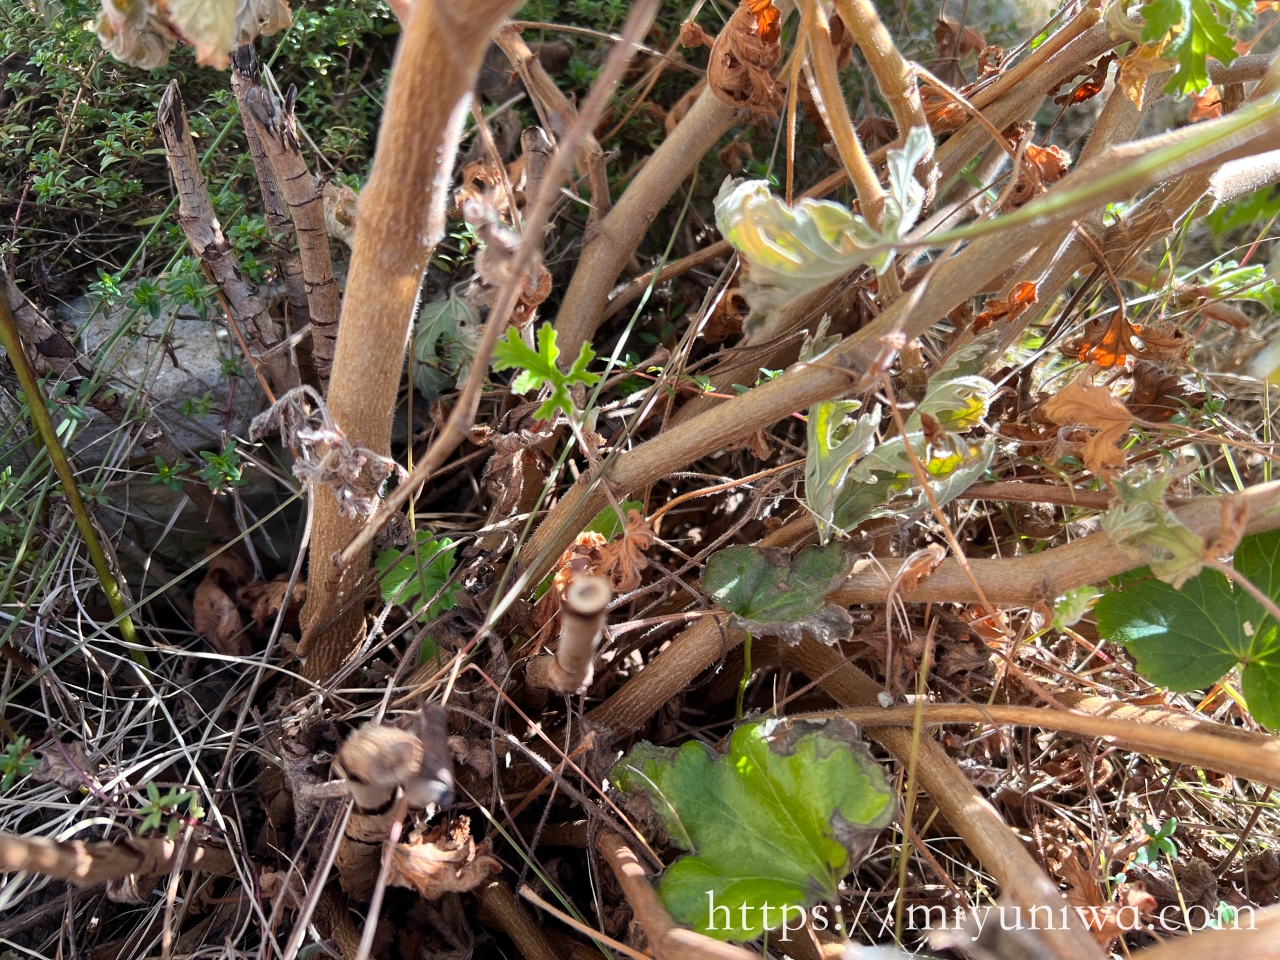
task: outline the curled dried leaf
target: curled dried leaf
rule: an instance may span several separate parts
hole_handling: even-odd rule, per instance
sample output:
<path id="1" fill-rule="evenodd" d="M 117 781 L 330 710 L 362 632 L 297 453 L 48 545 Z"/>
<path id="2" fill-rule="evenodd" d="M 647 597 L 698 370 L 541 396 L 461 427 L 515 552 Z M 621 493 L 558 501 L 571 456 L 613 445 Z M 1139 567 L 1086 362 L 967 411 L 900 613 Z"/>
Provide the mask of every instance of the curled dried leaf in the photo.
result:
<path id="1" fill-rule="evenodd" d="M 1143 44 L 1138 46 L 1130 53 L 1119 61 L 1116 77 L 1116 84 L 1139 110 L 1143 107 L 1145 87 L 1149 76 L 1166 72 L 1176 65 L 1176 61 L 1165 59 L 1162 55 L 1162 44 Z"/>
<path id="2" fill-rule="evenodd" d="M 1119 311 L 1109 320 L 1090 321 L 1078 339 L 1064 346 L 1063 352 L 1083 362 L 1094 363 L 1105 368 L 1125 365 L 1131 357 L 1154 360 L 1181 361 L 1192 345 L 1191 338 L 1184 332 L 1175 328 L 1155 329 L 1131 323 Z"/>
<path id="3" fill-rule="evenodd" d="M 1196 123 L 1204 120 L 1220 118 L 1223 114 L 1223 103 L 1221 93 L 1216 86 L 1211 85 L 1201 93 L 1193 96 L 1193 103 L 1187 118 L 1187 123 Z"/>
<path id="4" fill-rule="evenodd" d="M 1013 287 L 1008 298 L 1004 299 L 996 298 L 987 300 L 981 313 L 973 319 L 973 333 L 978 334 L 988 327 L 995 321 L 1001 319 L 1011 321 L 1020 315 L 1037 302 L 1037 285 L 1030 281 L 1020 281 Z"/>
<path id="5" fill-rule="evenodd" d="M 706 33 L 700 25 L 691 20 L 681 24 L 679 40 L 681 46 L 691 49 L 703 46 L 713 46 L 716 38 Z"/>
<path id="6" fill-rule="evenodd" d="M 358 194 L 350 186 L 331 180 L 324 185 L 322 193 L 325 224 L 328 235 L 343 242 L 350 248 L 354 242 L 358 209 Z"/>
<path id="7" fill-rule="evenodd" d="M 1157 423 L 1166 422 L 1176 414 L 1191 408 L 1201 407 L 1207 399 L 1205 394 L 1175 375 L 1168 373 L 1155 364 L 1147 361 L 1140 361 L 1134 364 L 1132 389 L 1126 401 L 1126 405 L 1136 419 Z"/>
<path id="8" fill-rule="evenodd" d="M 776 119 L 784 100 L 782 89 L 772 74 L 780 58 L 780 13 L 770 0 L 741 0 L 739 7 L 716 39 L 711 51 L 708 69 L 708 83 L 716 97 L 732 106 L 745 108 L 756 114 Z"/>
<path id="9" fill-rule="evenodd" d="M 1116 60 L 1116 55 L 1108 54 L 1098 60 L 1093 70 L 1086 75 L 1079 83 L 1068 92 L 1054 97 L 1054 102 L 1061 106 L 1081 103 L 1098 95 L 1104 89 L 1110 64 Z"/>
<path id="10" fill-rule="evenodd" d="M 610 578 L 616 590 L 620 593 L 630 592 L 640 585 L 642 572 L 650 565 L 643 552 L 654 544 L 655 535 L 640 510 L 629 510 L 626 524 L 619 539 L 600 547 L 600 573 Z"/>
<path id="11" fill-rule="evenodd" d="M 197 588 L 194 597 L 194 626 L 197 632 L 209 642 L 217 652 L 227 656 L 247 656 L 251 651 L 248 637 L 244 635 L 239 612 L 235 602 L 224 587 L 225 575 L 221 570 L 210 570 Z"/>
<path id="12" fill-rule="evenodd" d="M 895 578 L 890 589 L 890 595 L 898 593 L 909 593 L 915 590 L 930 576 L 936 571 L 946 557 L 946 549 L 938 544 L 931 544 L 907 557 Z"/>
<path id="13" fill-rule="evenodd" d="M 925 115 L 925 119 L 935 136 L 957 129 L 965 123 L 969 116 L 967 108 L 949 93 L 926 83 L 920 92 L 921 100 Z"/>
<path id="14" fill-rule="evenodd" d="M 392 846 L 388 879 L 389 885 L 407 887 L 428 900 L 438 899 L 448 893 L 470 891 L 501 869 L 501 864 L 491 855 L 491 843 L 487 840 L 477 844 L 470 834 L 469 817 L 460 816 L 450 824 L 441 824 L 424 835 L 411 835 L 410 842 Z"/>
<path id="15" fill-rule="evenodd" d="M 951 57 L 962 58 L 968 55 L 981 53 L 987 46 L 985 37 L 982 33 L 967 25 L 962 28 L 956 20 L 948 17 L 941 17 L 935 22 L 934 35 L 939 58 Z"/>
<path id="16" fill-rule="evenodd" d="M 253 582 L 242 587 L 237 591 L 236 598 L 239 604 L 248 609 L 251 617 L 261 627 L 271 627 L 283 603 L 288 584 L 288 574 L 282 574 L 274 580 Z M 290 596 L 289 606 L 284 623 L 285 630 L 296 630 L 298 625 L 298 615 L 306 597 L 306 583 L 298 582 Z"/>
<path id="17" fill-rule="evenodd" d="M 1105 386 L 1091 384 L 1077 379 L 1043 404 L 1044 413 L 1055 423 L 1062 425 L 1079 424 L 1097 431 L 1084 443 L 1083 454 L 1087 469 L 1097 476 L 1108 477 L 1125 465 L 1125 455 L 1119 444 L 1132 422 L 1132 414 Z"/>

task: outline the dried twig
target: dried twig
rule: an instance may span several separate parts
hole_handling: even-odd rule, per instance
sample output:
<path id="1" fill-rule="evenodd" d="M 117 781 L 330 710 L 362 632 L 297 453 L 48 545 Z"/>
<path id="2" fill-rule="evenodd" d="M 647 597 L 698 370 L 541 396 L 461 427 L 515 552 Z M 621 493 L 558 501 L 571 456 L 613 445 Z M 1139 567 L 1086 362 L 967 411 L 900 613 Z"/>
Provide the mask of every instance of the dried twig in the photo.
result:
<path id="1" fill-rule="evenodd" d="M 226 849 L 200 844 L 187 844 L 186 857 L 179 862 L 178 855 L 181 842 L 167 839 L 131 838 L 115 842 L 55 841 L 45 838 L 29 838 L 0 833 L 0 873 L 23 871 L 87 886 L 132 876 L 151 877 L 169 874 L 175 869 L 198 870 L 220 876 L 237 876 L 235 860 Z"/>
<path id="2" fill-rule="evenodd" d="M 223 234 L 212 205 L 191 135 L 177 81 L 171 81 L 157 109 L 157 122 L 165 144 L 166 153 L 179 201 L 179 221 L 192 249 L 203 261 L 230 305 L 235 321 L 242 325 L 249 340 L 260 354 L 265 354 L 278 340 L 273 323 L 263 303 L 241 274 L 237 257 Z M 265 365 L 275 390 L 282 393 L 291 386 L 296 375 L 290 368 L 288 356 L 273 356 Z M 252 353 L 248 359 L 256 368 L 260 361 Z"/>
<path id="3" fill-rule="evenodd" d="M 301 266 L 312 331 L 312 355 L 317 376 L 323 388 L 327 387 L 331 372 L 341 310 L 341 300 L 332 265 L 320 186 L 308 168 L 297 136 L 291 89 L 289 99 L 282 107 L 266 87 L 255 85 L 245 90 L 243 115 L 247 126 L 253 126 L 258 140 L 271 165 L 282 196 L 292 218 L 298 242 Z"/>
<path id="4" fill-rule="evenodd" d="M 579 576 L 572 579 L 560 604 L 561 634 L 555 654 L 535 658 L 527 667 L 526 676 L 529 683 L 536 687 L 548 688 L 564 694 L 581 693 L 592 680 L 595 652 L 602 635 L 606 609 L 612 597 L 612 589 L 606 577 Z"/>

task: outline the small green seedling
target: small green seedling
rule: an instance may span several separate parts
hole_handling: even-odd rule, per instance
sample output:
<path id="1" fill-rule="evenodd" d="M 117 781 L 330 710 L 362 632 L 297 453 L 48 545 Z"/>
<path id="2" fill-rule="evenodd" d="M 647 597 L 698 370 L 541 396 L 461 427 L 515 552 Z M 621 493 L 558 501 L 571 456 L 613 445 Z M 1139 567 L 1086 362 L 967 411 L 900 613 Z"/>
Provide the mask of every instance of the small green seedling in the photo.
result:
<path id="1" fill-rule="evenodd" d="M 38 761 L 30 752 L 31 740 L 21 735 L 0 754 L 0 792 L 7 792 L 15 782 L 31 773 L 38 765 Z"/>
<path id="2" fill-rule="evenodd" d="M 418 530 L 415 534 L 417 541 L 416 552 L 392 549 L 381 552 L 374 563 L 379 574 L 384 602 L 402 604 L 412 608 L 421 603 L 427 604 L 420 614 L 423 619 L 431 619 L 456 606 L 458 585 L 449 583 L 450 574 L 454 565 L 456 544 L 447 537 L 433 538 L 428 531 Z"/>
<path id="3" fill-rule="evenodd" d="M 537 332 L 538 352 L 534 351 L 524 343 L 517 329 L 508 329 L 506 339 L 497 341 L 493 353 L 493 370 L 520 369 L 520 373 L 511 383 L 511 392 L 523 395 L 544 386 L 551 386 L 551 393 L 534 414 L 538 420 L 551 421 L 559 410 L 573 420 L 577 411 L 568 388 L 575 384 L 590 386 L 596 384 L 600 378 L 586 369 L 595 356 L 589 344 L 583 342 L 577 358 L 567 373 L 560 370 L 556 363 L 561 351 L 556 345 L 556 333 L 551 324 L 546 323 Z"/>
<path id="4" fill-rule="evenodd" d="M 232 440 L 221 454 L 216 454 L 210 451 L 200 451 L 199 456 L 207 462 L 199 477 L 209 485 L 210 490 L 216 494 L 226 488 L 243 486 L 247 481 L 243 478 L 239 455 L 237 451 L 237 441 Z"/>
<path id="5" fill-rule="evenodd" d="M 154 782 L 147 782 L 146 787 L 147 801 L 142 808 L 143 820 L 137 832 L 144 834 L 152 830 L 160 830 L 163 826 L 166 836 L 171 839 L 175 837 L 186 821 L 199 820 L 205 815 L 195 792 L 172 789 L 162 795 Z M 185 805 L 187 814 L 181 813 Z"/>
<path id="6" fill-rule="evenodd" d="M 1144 819 L 1143 826 L 1148 838 L 1147 842 L 1140 848 L 1135 856 L 1134 864 L 1145 865 L 1158 863 L 1161 857 L 1175 858 L 1178 853 L 1176 845 L 1172 838 L 1178 826 L 1177 817 L 1170 817 L 1158 829 Z"/>
<path id="7" fill-rule="evenodd" d="M 190 465 L 184 461 L 180 461 L 171 467 L 156 455 L 155 462 L 157 474 L 150 479 L 149 484 L 163 484 L 175 492 L 180 492 L 182 488 L 182 474 L 189 471 Z"/>

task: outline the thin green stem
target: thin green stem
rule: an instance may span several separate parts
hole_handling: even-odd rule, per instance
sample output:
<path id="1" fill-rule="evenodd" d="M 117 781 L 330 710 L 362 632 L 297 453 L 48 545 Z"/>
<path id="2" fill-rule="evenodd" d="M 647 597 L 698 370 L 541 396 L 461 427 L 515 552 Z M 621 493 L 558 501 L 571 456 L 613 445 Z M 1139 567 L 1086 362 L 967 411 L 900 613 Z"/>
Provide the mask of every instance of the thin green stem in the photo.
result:
<path id="1" fill-rule="evenodd" d="M 44 396 L 23 351 L 18 335 L 16 321 L 5 298 L 0 297 L 0 343 L 8 354 L 26 398 L 33 426 L 41 437 L 51 461 L 64 489 L 66 497 L 114 616 L 118 619 L 120 631 L 127 644 L 137 645 L 139 641 L 131 619 L 127 614 L 121 590 L 112 572 L 76 483 L 73 472 L 44 402 Z M 130 657 L 143 668 L 151 666 L 143 650 L 130 648 Z"/>
<path id="2" fill-rule="evenodd" d="M 743 715 L 745 694 L 752 672 L 752 663 L 751 652 L 752 638 L 750 632 L 745 632 L 743 645 L 744 657 L 744 672 L 738 690 L 736 704 L 736 716 L 740 720 Z"/>

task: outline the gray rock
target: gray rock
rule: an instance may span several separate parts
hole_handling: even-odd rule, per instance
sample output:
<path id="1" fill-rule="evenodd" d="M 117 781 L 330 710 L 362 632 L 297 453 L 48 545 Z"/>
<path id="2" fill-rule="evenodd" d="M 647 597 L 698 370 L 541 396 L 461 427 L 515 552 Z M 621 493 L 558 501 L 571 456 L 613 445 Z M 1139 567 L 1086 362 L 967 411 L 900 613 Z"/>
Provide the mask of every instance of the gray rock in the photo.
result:
<path id="1" fill-rule="evenodd" d="M 92 302 L 82 297 L 60 305 L 55 315 L 79 329 L 79 345 L 99 369 L 108 371 L 113 383 L 128 391 L 139 388 L 152 421 L 160 425 L 176 445 L 187 450 L 220 449 L 222 431 L 245 437 L 249 421 L 262 404 L 261 390 L 249 370 L 244 378 L 224 376 L 222 358 L 239 357 L 240 349 L 223 324 L 201 319 L 184 308 L 174 314 L 162 313 L 157 319 L 142 311 L 101 357 L 98 353 L 128 318 L 130 310 L 124 306 L 100 309 L 95 316 Z M 88 422 L 80 427 L 71 446 L 81 463 L 100 462 L 108 455 L 117 426 L 100 413 L 90 410 Z M 188 400 L 199 401 L 207 395 L 209 412 L 203 416 L 186 416 L 180 410 Z"/>

